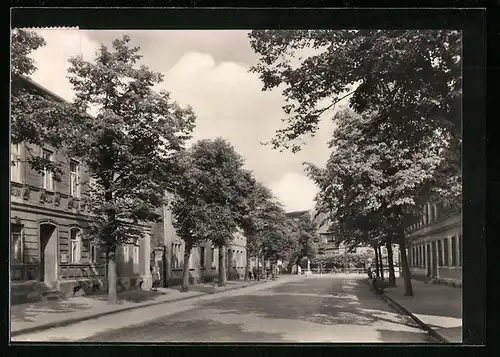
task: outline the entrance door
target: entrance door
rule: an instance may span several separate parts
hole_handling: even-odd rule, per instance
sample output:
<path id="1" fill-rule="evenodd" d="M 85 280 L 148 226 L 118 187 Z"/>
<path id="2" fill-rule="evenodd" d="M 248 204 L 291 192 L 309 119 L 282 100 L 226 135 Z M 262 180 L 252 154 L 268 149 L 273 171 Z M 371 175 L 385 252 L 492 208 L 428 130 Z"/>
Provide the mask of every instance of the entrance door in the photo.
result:
<path id="1" fill-rule="evenodd" d="M 431 274 L 432 272 L 432 277 L 437 277 L 437 259 L 436 261 L 437 256 L 436 243 L 434 240 L 432 243 L 432 257 L 431 261 L 432 265 L 431 267 L 432 269 Z"/>
<path id="2" fill-rule="evenodd" d="M 56 288 L 58 278 L 57 273 L 57 233 L 56 226 L 50 224 L 40 224 L 40 268 L 41 272 L 40 276 L 40 280 L 46 284 L 50 288 Z"/>
<path id="3" fill-rule="evenodd" d="M 427 276 L 430 277 L 432 273 L 431 270 L 431 255 L 430 244 L 427 244 L 426 247 L 426 254 Z"/>

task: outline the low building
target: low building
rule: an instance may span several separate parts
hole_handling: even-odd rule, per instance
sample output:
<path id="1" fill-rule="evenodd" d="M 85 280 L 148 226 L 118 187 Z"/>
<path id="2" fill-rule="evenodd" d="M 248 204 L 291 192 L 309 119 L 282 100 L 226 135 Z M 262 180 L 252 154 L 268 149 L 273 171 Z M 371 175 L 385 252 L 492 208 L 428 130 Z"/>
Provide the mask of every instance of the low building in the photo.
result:
<path id="1" fill-rule="evenodd" d="M 106 275 L 105 252 L 89 240 L 84 239 L 82 234 L 88 227 L 88 208 L 81 198 L 87 188 L 84 182 L 90 181 L 88 170 L 79 163 L 78 158 L 69 158 L 48 145 L 41 147 L 23 143 L 11 146 L 11 161 L 10 174 L 11 178 L 10 241 L 10 280 L 11 304 L 40 300 L 46 293 L 72 295 L 78 291 L 90 294 L 106 290 Z M 149 226 L 143 225 L 146 237 L 132 247 L 119 247 L 117 254 L 117 272 L 120 284 L 125 287 L 136 284 L 141 281 L 148 283 L 149 269 Z M 27 163 L 27 156 L 33 154 L 60 163 L 62 171 L 60 181 L 56 181 L 51 173 L 40 174 Z M 29 79 L 20 77 L 16 83 L 34 92 L 56 101 L 64 100 Z"/>
<path id="2" fill-rule="evenodd" d="M 153 236 L 152 241 L 156 243 L 155 252 L 152 264 L 156 264 L 162 273 L 164 286 L 178 285 L 182 283 L 183 274 L 184 252 L 184 242 L 176 233 L 172 223 L 173 215 L 170 209 L 165 205 L 161 211 L 162 218 L 162 222 L 155 225 L 153 229 Z M 197 247 L 193 248 L 189 262 L 189 268 L 190 282 L 195 283 L 211 281 L 218 276 L 218 265 L 219 249 L 212 246 L 211 242 L 206 242 Z M 225 264 L 229 279 L 244 279 L 246 260 L 246 239 L 241 232 L 237 232 L 234 237 L 230 245 L 226 249 L 226 259 Z"/>
<path id="3" fill-rule="evenodd" d="M 420 220 L 409 228 L 407 233 L 410 239 L 408 250 L 409 263 L 411 268 L 412 277 L 419 279 L 432 279 L 438 282 L 450 283 L 461 285 L 462 281 L 462 219 L 460 209 L 454 206 L 448 206 L 440 202 L 431 202 L 424 206 Z"/>

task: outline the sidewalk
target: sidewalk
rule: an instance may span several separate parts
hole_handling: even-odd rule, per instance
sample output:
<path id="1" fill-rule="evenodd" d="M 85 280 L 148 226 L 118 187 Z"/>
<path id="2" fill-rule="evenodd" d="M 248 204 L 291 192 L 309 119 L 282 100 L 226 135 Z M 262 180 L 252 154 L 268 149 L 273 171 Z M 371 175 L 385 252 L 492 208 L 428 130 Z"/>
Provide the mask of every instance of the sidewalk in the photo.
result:
<path id="1" fill-rule="evenodd" d="M 64 300 L 54 301 L 43 301 L 34 303 L 15 305 L 11 307 L 11 336 L 34 332 L 52 328 L 64 326 L 95 318 L 148 306 L 163 304 L 226 291 L 263 283 L 264 280 L 259 282 L 228 281 L 225 287 L 215 287 L 211 284 L 199 284 L 190 286 L 190 292 L 180 293 L 179 287 L 165 288 L 159 288 L 157 292 L 149 291 L 129 291 L 119 294 L 119 303 L 115 305 L 107 304 L 107 295 L 96 295 L 72 297 Z"/>
<path id="2" fill-rule="evenodd" d="M 412 280 L 414 295 L 413 297 L 404 296 L 404 283 L 402 278 L 397 278 L 397 287 L 391 287 L 386 289 L 383 295 L 392 303 L 403 309 L 433 334 L 450 343 L 458 343 L 462 342 L 462 289 L 456 288 L 444 285 L 425 283 L 416 280 Z"/>

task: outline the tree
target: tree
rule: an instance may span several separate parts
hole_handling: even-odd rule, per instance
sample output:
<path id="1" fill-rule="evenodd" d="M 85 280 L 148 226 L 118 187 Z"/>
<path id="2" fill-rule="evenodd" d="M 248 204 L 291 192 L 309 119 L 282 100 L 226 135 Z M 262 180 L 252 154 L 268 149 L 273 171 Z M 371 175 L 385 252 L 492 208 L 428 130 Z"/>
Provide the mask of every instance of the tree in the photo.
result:
<path id="1" fill-rule="evenodd" d="M 192 248 L 202 242 L 209 241 L 219 249 L 219 286 L 225 285 L 224 249 L 232 239 L 238 228 L 238 224 L 247 211 L 246 202 L 255 183 L 251 173 L 243 169 L 244 160 L 234 149 L 230 143 L 221 138 L 213 140 L 200 140 L 182 155 L 179 174 L 175 180 L 176 189 L 172 203 L 174 218 L 174 227 L 181 238 L 185 243 L 183 281 L 183 286 L 182 290 L 187 291 L 189 274 L 188 263 Z"/>
<path id="2" fill-rule="evenodd" d="M 280 209 L 276 209 L 276 201 L 270 189 L 257 181 L 252 188 L 246 202 L 247 206 L 246 214 L 241 216 L 239 225 L 242 229 L 246 239 L 246 255 L 245 280 L 248 280 L 250 268 L 250 261 L 251 257 L 259 256 L 259 254 L 262 250 L 262 240 L 269 222 L 274 218 L 274 214 Z"/>
<path id="3" fill-rule="evenodd" d="M 161 218 L 155 211 L 165 202 L 164 190 L 172 181 L 177 168 L 177 158 L 193 128 L 195 117 L 190 107 L 183 109 L 170 100 L 168 92 L 154 92 L 153 86 L 162 82 L 162 75 L 151 70 L 145 66 L 138 67 L 137 63 L 141 56 L 139 47 L 130 47 L 128 35 L 113 41 L 111 51 L 105 46 L 101 46 L 92 62 L 85 62 L 82 57 L 70 58 L 69 78 L 75 92 L 75 107 L 84 113 L 92 106 L 98 113 L 95 118 L 88 116 L 71 140 L 69 148 L 71 155 L 76 156 L 88 169 L 93 182 L 84 198 L 89 209 L 90 238 L 95 240 L 105 248 L 108 271 L 108 302 L 116 303 L 116 247 L 122 244 L 134 243 L 146 235 L 141 224 L 146 225 Z"/>
<path id="4" fill-rule="evenodd" d="M 11 44 L 11 140 L 12 144 L 26 143 L 27 161 L 30 167 L 43 175 L 45 171 L 52 172 L 54 179 L 59 181 L 61 172 L 60 163 L 52 162 L 33 152 L 33 147 L 42 147 L 47 144 L 58 150 L 62 150 L 72 137 L 76 127 L 80 124 L 83 116 L 68 103 L 42 89 L 28 78 L 37 70 L 35 62 L 30 56 L 32 52 L 45 45 L 45 40 L 35 32 L 18 29 L 12 30 Z"/>
<path id="5" fill-rule="evenodd" d="M 277 136 L 272 142 L 275 148 L 290 147 L 296 152 L 301 147 L 291 142 L 304 134 L 313 133 L 317 130 L 322 115 L 332 108 L 343 98 L 348 96 L 350 105 L 359 115 L 374 110 L 378 112 L 371 124 L 371 131 L 376 132 L 380 127 L 391 125 L 400 135 L 400 140 L 418 140 L 422 137 L 431 136 L 437 128 L 450 134 L 453 143 L 449 158 L 450 168 L 459 169 L 460 163 L 461 128 L 462 42 L 461 33 L 455 30 L 254 30 L 249 35 L 251 46 L 260 57 L 259 63 L 250 70 L 259 74 L 263 84 L 263 91 L 283 86 L 283 94 L 287 102 L 283 108 L 286 116 L 287 127 L 278 131 Z M 304 48 L 313 49 L 315 54 L 299 60 L 297 65 L 291 58 L 298 58 Z M 386 118 L 392 118 L 390 124 Z"/>
<path id="6" fill-rule="evenodd" d="M 362 232 L 372 234 L 378 227 L 381 232 L 397 239 L 401 252 L 401 259 L 404 267 L 405 295 L 413 295 L 406 252 L 406 243 L 405 230 L 417 217 L 422 205 L 439 185 L 435 180 L 442 161 L 441 150 L 450 143 L 436 130 L 434 137 L 423 141 L 417 146 L 402 148 L 395 132 L 392 137 L 385 131 L 379 134 L 365 135 L 365 130 L 376 116 L 355 114 L 351 111 L 343 111 L 337 118 L 339 125 L 329 145 L 334 149 L 324 170 L 308 165 L 310 177 L 314 179 L 320 187 L 320 192 L 317 198 L 321 210 L 329 215 L 330 221 L 337 221 L 342 225 L 350 229 L 357 228 Z"/>
<path id="7" fill-rule="evenodd" d="M 302 259 L 306 258 L 311 260 L 316 256 L 320 238 L 317 232 L 317 228 L 308 211 L 302 215 L 291 225 L 292 229 L 292 233 L 296 242 L 295 248 L 293 252 L 292 259 L 295 265 L 298 265 Z"/>

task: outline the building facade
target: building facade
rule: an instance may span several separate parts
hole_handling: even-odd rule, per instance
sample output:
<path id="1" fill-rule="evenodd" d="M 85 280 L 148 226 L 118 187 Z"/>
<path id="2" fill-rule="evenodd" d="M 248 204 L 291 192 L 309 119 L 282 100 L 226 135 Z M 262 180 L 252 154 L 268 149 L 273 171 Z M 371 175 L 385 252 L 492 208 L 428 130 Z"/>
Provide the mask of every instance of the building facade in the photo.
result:
<path id="1" fill-rule="evenodd" d="M 462 219 L 460 209 L 446 205 L 440 202 L 432 202 L 424 206 L 420 220 L 409 228 L 407 233 L 410 239 L 410 243 L 408 249 L 408 253 L 412 275 L 415 279 L 431 279 L 439 282 L 462 285 Z"/>
<path id="2" fill-rule="evenodd" d="M 70 295 L 80 291 L 88 294 L 106 290 L 106 273 L 105 252 L 90 240 L 85 239 L 83 233 L 88 227 L 88 208 L 82 198 L 87 187 L 85 183 L 90 181 L 88 170 L 79 163 L 78 158 L 71 158 L 49 146 L 38 147 L 22 143 L 11 146 L 11 164 L 10 168 L 11 184 L 10 196 L 11 200 L 10 223 L 10 277 L 11 303 L 19 303 L 40 300 L 47 293 Z M 119 247 L 117 253 L 117 265 L 118 283 L 125 287 L 136 284 L 141 280 L 147 286 L 150 280 L 149 263 L 149 226 L 144 226 L 146 238 L 139 241 L 132 247 Z M 62 174 L 57 182 L 51 172 L 38 173 L 27 162 L 28 155 L 36 155 L 61 164 Z M 21 78 L 23 84 L 34 89 L 42 95 L 55 100 L 63 100 L 28 79 Z"/>
<path id="3" fill-rule="evenodd" d="M 173 215 L 171 210 L 165 205 L 161 211 L 162 219 L 153 229 L 153 241 L 156 242 L 155 253 L 151 258 L 151 263 L 156 265 L 162 273 L 164 286 L 178 285 L 182 283 L 184 258 L 184 242 L 177 234 L 173 225 Z M 218 276 L 218 271 L 219 249 L 211 245 L 211 242 L 206 242 L 192 249 L 189 264 L 190 283 L 195 283 L 211 281 Z M 244 278 L 246 262 L 246 239 L 240 231 L 235 234 L 231 244 L 226 247 L 226 253 L 225 265 L 228 279 L 236 280 Z"/>

